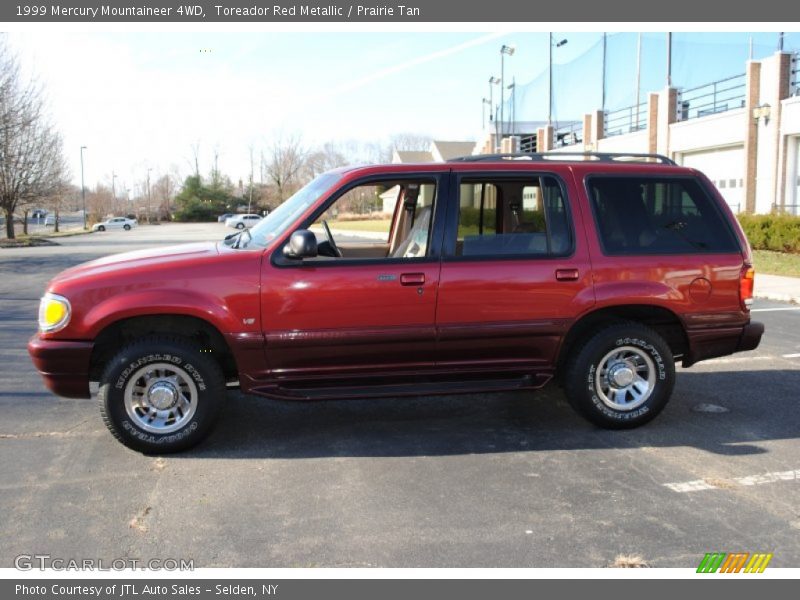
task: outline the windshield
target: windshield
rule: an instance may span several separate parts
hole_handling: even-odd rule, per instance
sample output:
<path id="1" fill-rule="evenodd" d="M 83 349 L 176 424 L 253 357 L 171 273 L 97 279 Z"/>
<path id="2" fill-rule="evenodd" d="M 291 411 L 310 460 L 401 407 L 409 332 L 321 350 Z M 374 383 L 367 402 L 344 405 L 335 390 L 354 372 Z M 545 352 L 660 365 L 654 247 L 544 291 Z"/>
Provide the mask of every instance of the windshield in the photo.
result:
<path id="1" fill-rule="evenodd" d="M 320 175 L 293 195 L 279 206 L 249 231 L 249 240 L 246 235 L 236 246 L 243 248 L 252 245 L 264 247 L 281 235 L 295 222 L 297 218 L 319 199 L 321 195 L 333 186 L 341 177 L 341 173 L 331 172 Z"/>

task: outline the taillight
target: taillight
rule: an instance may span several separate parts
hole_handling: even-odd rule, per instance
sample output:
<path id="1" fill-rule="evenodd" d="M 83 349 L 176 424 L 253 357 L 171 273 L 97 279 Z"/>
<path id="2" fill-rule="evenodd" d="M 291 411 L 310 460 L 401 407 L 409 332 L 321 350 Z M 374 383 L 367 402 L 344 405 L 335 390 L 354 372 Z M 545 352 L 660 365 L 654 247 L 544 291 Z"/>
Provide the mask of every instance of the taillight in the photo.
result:
<path id="1" fill-rule="evenodd" d="M 754 280 L 755 272 L 753 268 L 747 265 L 745 265 L 742 270 L 740 281 L 740 300 L 743 307 L 748 311 L 753 301 L 754 289 Z"/>

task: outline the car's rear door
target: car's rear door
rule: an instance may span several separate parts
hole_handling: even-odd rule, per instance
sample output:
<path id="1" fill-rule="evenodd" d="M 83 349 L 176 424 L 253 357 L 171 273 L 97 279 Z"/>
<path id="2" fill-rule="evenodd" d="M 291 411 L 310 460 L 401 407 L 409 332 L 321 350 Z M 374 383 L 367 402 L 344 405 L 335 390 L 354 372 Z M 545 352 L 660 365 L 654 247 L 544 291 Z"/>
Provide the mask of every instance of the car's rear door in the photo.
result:
<path id="1" fill-rule="evenodd" d="M 513 170 L 472 169 L 455 172 L 451 183 L 456 201 L 451 203 L 445 240 L 437 310 L 439 365 L 466 371 L 484 371 L 495 375 L 505 372 L 540 373 L 542 382 L 552 370 L 560 340 L 574 319 L 594 303 L 591 268 L 574 181 L 566 168 L 549 170 L 514 165 Z"/>

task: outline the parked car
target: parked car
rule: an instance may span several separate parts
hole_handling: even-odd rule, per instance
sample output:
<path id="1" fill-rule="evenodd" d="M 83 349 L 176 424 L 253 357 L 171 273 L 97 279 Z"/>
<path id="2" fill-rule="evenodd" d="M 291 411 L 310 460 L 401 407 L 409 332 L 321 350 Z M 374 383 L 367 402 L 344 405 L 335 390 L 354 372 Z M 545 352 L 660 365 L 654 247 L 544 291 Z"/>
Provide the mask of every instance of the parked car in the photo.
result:
<path id="1" fill-rule="evenodd" d="M 239 229 L 250 228 L 254 226 L 262 220 L 262 216 L 255 214 L 239 214 L 241 215 L 236 215 L 229 218 L 225 221 L 225 226 Z"/>
<path id="2" fill-rule="evenodd" d="M 218 217 L 218 222 L 223 223 L 224 223 L 230 218 L 236 215 L 234 214 L 236 213 L 224 213 Z"/>
<path id="3" fill-rule="evenodd" d="M 43 209 L 34 209 L 31 213 L 31 218 L 36 219 L 44 218 L 48 215 L 48 211 L 47 211 Z"/>
<path id="4" fill-rule="evenodd" d="M 29 353 L 49 388 L 60 396 L 89 398 L 91 382 L 97 382 L 105 424 L 122 443 L 139 450 L 165 452 L 188 448 L 207 436 L 223 405 L 227 384 L 237 381 L 244 393 L 297 400 L 538 389 L 553 380 L 562 386 L 571 405 L 592 423 L 615 430 L 643 425 L 663 410 L 674 389 L 676 360 L 687 368 L 702 360 L 756 348 L 765 328 L 750 318 L 754 277 L 751 250 L 741 228 L 716 188 L 703 174 L 656 155 L 570 154 L 472 156 L 442 164 L 407 164 L 343 168 L 323 174 L 291 197 L 249 232 L 218 243 L 197 244 L 115 255 L 68 269 L 50 281 L 40 306 L 39 333 L 29 341 Z M 338 201 L 356 196 L 374 197 L 376 190 L 394 205 L 394 215 L 381 236 L 336 238 L 326 220 Z"/>
<path id="5" fill-rule="evenodd" d="M 102 232 L 108 230 L 118 229 L 129 230 L 134 227 L 136 227 L 138 223 L 136 219 L 132 219 L 125 217 L 114 217 L 102 222 L 94 224 L 92 228 L 92 232 Z"/>

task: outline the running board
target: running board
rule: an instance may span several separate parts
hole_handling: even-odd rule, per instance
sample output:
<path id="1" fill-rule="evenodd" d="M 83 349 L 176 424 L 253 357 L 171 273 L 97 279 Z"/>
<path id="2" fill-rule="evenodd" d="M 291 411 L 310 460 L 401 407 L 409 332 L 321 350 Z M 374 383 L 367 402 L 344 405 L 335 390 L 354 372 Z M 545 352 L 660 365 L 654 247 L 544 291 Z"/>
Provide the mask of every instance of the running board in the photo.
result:
<path id="1" fill-rule="evenodd" d="M 513 378 L 436 382 L 417 382 L 405 384 L 392 384 L 361 386 L 344 385 L 340 386 L 289 387 L 277 385 L 257 386 L 247 391 L 251 393 L 278 399 L 293 400 L 315 400 L 371 398 L 405 396 L 418 396 L 448 394 L 460 394 L 509 391 L 540 388 L 552 378 L 548 373 Z"/>

